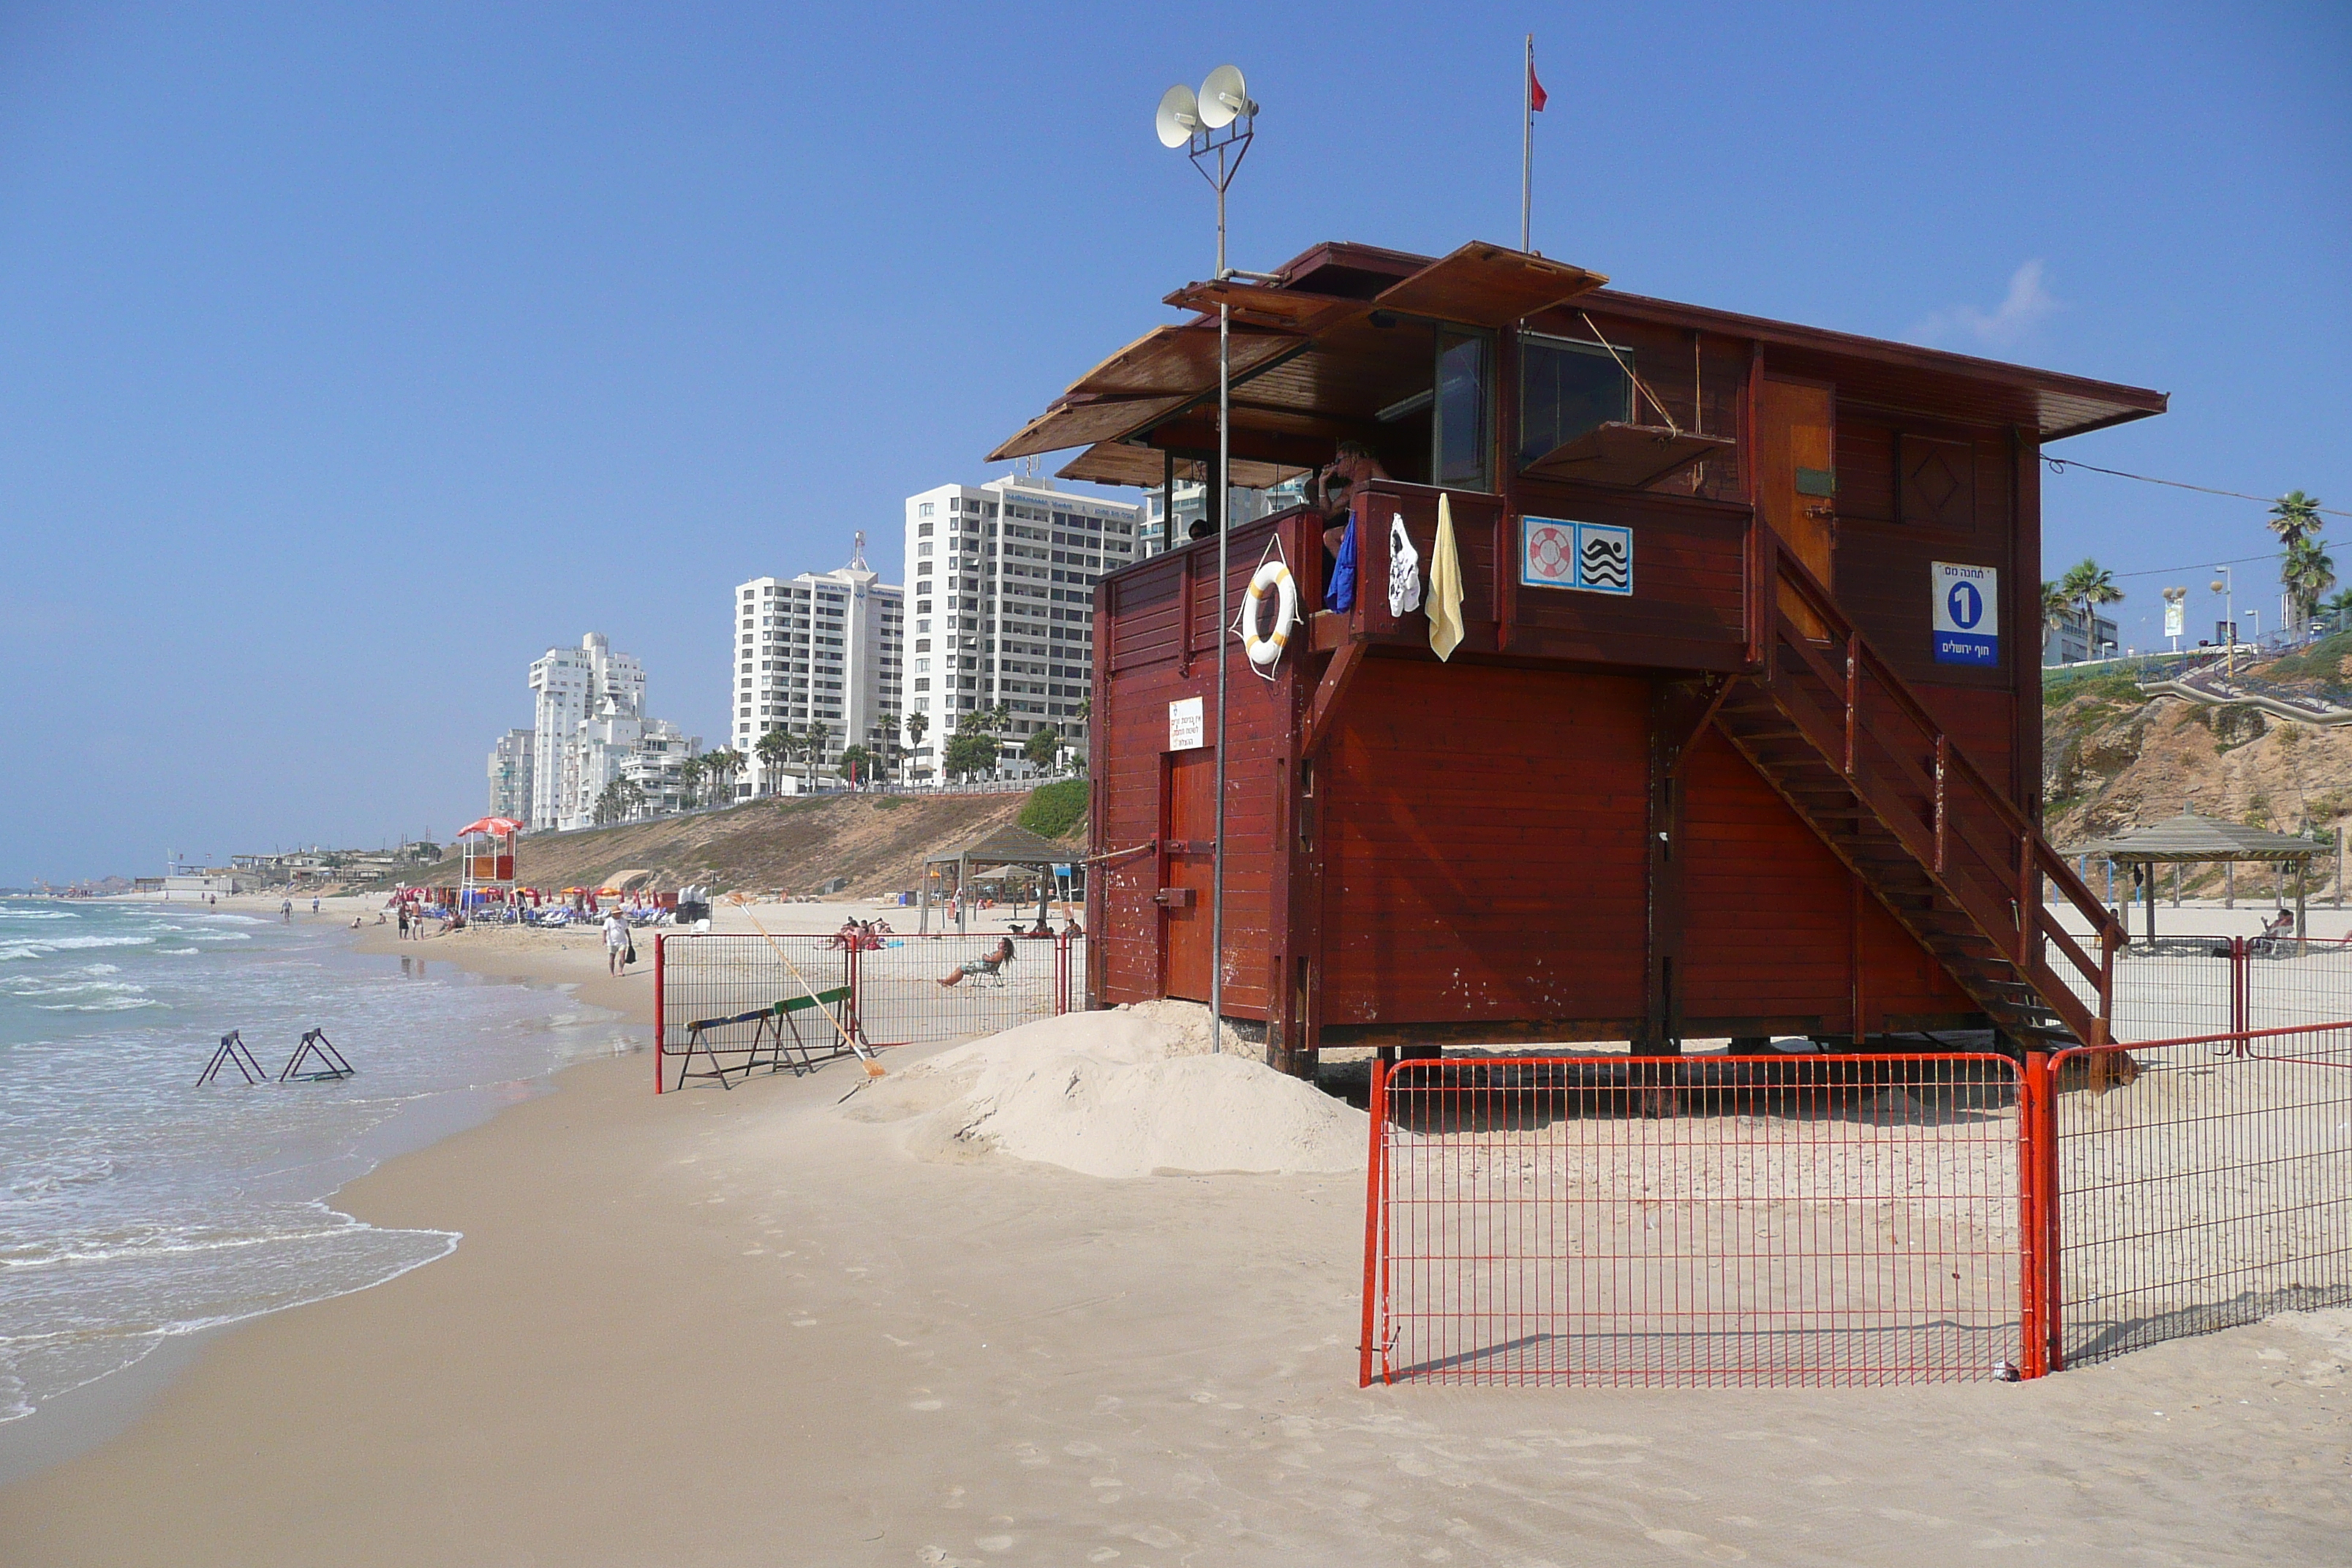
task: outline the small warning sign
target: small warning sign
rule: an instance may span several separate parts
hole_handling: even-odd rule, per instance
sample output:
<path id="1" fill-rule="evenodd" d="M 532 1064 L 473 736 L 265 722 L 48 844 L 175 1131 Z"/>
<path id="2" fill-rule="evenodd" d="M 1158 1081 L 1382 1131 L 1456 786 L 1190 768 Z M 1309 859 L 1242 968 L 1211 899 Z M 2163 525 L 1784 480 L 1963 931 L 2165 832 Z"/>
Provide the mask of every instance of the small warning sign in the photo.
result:
<path id="1" fill-rule="evenodd" d="M 1195 697 L 1171 702 L 1169 706 L 1169 751 L 1173 752 L 1200 748 L 1205 744 L 1202 699 Z"/>
<path id="2" fill-rule="evenodd" d="M 1990 567 L 1932 562 L 1934 662 L 1990 667 L 1999 663 L 1998 622 L 1998 569 Z"/>

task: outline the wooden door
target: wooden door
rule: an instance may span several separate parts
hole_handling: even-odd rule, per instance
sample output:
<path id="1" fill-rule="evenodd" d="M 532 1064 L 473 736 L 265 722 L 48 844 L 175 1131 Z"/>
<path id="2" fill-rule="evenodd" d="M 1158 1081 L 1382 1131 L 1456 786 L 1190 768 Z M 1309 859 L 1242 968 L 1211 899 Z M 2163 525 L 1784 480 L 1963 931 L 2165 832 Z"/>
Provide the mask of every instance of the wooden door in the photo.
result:
<path id="1" fill-rule="evenodd" d="M 1168 846 L 1163 888 L 1174 896 L 1163 896 L 1167 995 L 1204 1002 L 1209 999 L 1212 970 L 1212 910 L 1214 817 L 1214 750 L 1203 748 L 1170 754 L 1163 840 Z"/>
<path id="2" fill-rule="evenodd" d="M 1834 588 L 1835 516 L 1834 389 L 1825 384 L 1768 376 L 1763 383 L 1758 434 L 1759 497 L 1766 521 L 1825 588 Z M 1784 590 L 1780 599 L 1791 620 L 1812 637 L 1826 635 L 1822 622 L 1791 591 Z"/>

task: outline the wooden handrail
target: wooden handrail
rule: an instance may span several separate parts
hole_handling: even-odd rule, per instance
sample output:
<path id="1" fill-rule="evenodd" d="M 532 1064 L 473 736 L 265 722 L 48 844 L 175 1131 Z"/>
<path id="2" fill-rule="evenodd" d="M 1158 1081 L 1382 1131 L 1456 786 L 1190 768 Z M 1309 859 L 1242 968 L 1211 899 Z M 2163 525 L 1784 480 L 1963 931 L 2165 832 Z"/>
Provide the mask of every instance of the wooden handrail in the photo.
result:
<path id="1" fill-rule="evenodd" d="M 1783 646 L 1800 655 L 1798 662 L 1844 710 L 1817 715 L 1843 733 L 1812 737 L 1825 755 L 1836 757 L 1836 742 L 1843 742 L 1843 772 L 1850 784 L 1863 790 L 1859 737 L 1868 731 L 1861 717 L 1864 675 L 1874 680 L 1933 754 L 1933 780 L 1925 777 L 1900 748 L 1887 745 L 1886 752 L 1929 795 L 1928 852 L 1919 857 L 1957 894 L 1949 850 L 1956 830 L 1970 855 L 2011 890 L 2016 961 L 2030 974 L 2036 938 L 2052 937 L 2067 960 L 2098 989 L 2102 1026 L 2109 1016 L 2116 919 L 2045 840 L 2027 813 L 1982 774 L 1894 669 L 1863 637 L 1819 579 L 1777 534 L 1769 536 L 1759 552 L 1769 624 L 1763 640 L 1763 679 L 1776 680 Z M 2101 940 L 2101 959 L 2096 963 L 2049 915 L 2035 882 L 2044 875 L 2089 922 Z M 1953 810 L 1954 785 L 1986 807 L 2019 845 L 2013 867 L 2005 850 L 1996 856 L 1967 831 L 1969 814 Z M 1820 639 L 1798 627 L 1785 611 L 1777 589 L 1783 584 L 1818 618 L 1831 646 L 1843 645 L 1843 671 L 1815 649 Z M 1879 811 L 1882 819 L 1907 843 L 1901 815 Z M 2000 926 L 1976 913 L 1989 935 Z"/>

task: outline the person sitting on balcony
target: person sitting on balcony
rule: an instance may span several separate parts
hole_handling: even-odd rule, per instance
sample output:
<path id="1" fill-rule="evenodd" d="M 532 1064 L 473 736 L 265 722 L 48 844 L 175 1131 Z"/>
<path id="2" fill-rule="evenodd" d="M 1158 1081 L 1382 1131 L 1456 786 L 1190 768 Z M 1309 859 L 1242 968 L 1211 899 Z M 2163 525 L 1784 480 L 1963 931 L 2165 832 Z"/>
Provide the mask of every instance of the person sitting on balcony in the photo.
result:
<path id="1" fill-rule="evenodd" d="M 1310 488 L 1310 499 L 1328 521 L 1322 537 L 1332 565 L 1326 577 L 1324 608 L 1337 610 L 1351 609 L 1354 601 L 1356 553 L 1352 502 L 1360 489 L 1370 481 L 1391 477 L 1367 447 L 1351 440 L 1339 443 L 1334 459 L 1317 473 Z"/>

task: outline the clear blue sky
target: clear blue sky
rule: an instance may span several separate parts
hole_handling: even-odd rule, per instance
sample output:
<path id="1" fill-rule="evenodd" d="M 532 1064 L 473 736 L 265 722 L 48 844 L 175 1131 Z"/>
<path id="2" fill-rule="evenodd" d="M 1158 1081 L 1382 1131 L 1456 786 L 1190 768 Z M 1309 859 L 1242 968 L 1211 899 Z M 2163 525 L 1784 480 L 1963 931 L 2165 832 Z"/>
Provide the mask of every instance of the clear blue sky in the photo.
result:
<path id="1" fill-rule="evenodd" d="M 2170 391 L 2170 416 L 2065 445 L 2084 460 L 2265 494 L 2297 486 L 2352 509 L 2352 7 L 2319 4 L 1286 6 L 64 5 L 18 0 L 0 10 L 0 882 L 156 869 L 167 847 L 201 854 L 446 833 L 483 805 L 488 745 L 529 715 L 527 663 L 593 628 L 646 660 L 653 710 L 714 740 L 725 731 L 728 590 L 746 576 L 838 565 L 860 526 L 895 576 L 901 497 L 940 481 L 987 478 L 981 455 L 1213 261 L 1206 188 L 1150 131 L 1159 92 L 1231 58 L 1265 107 L 1233 210 L 1235 264 L 1264 268 L 1328 237 L 1432 251 L 1517 234 L 1519 35 L 1533 27 L 1551 108 L 1538 120 L 1536 246 L 1641 292 L 2007 357 Z M 2050 566 L 2092 553 L 2121 573 L 2261 553 L 2261 509 L 2074 474 L 2047 482 Z M 2204 582 L 2203 570 L 2128 579 L 2127 638 L 2169 581 Z"/>

